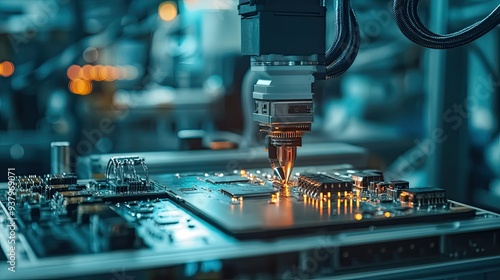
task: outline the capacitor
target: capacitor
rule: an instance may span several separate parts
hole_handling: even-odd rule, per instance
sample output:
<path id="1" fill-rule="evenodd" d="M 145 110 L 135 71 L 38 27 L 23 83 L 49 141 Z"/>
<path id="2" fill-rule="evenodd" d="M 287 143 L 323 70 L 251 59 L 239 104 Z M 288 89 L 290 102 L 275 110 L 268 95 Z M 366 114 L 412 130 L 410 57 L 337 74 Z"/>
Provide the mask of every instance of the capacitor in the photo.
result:
<path id="1" fill-rule="evenodd" d="M 71 173 L 70 150 L 70 142 L 51 142 L 51 173 L 56 174 Z"/>

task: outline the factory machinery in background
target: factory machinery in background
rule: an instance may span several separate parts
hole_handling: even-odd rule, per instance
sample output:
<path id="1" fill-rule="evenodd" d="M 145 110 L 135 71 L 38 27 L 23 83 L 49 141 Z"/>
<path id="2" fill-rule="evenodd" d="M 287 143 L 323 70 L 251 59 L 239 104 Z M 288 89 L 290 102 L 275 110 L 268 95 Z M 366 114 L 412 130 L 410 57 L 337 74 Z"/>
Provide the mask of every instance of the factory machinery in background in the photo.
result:
<path id="1" fill-rule="evenodd" d="M 361 42 L 359 27 L 353 10 L 350 5 L 350 0 L 334 0 L 336 15 L 335 27 L 336 35 L 332 47 L 325 52 L 326 8 L 323 1 L 297 0 L 293 1 L 281 0 L 240 0 L 238 8 L 242 19 L 242 54 L 252 56 L 252 71 L 257 74 L 258 80 L 254 88 L 253 96 L 256 106 L 253 119 L 258 122 L 261 129 L 268 133 L 266 141 L 271 167 L 286 185 L 292 172 L 297 153 L 297 147 L 301 147 L 303 133 L 310 132 L 313 119 L 313 100 L 312 85 L 316 79 L 335 78 L 345 73 L 353 63 L 357 55 Z M 423 24 L 418 15 L 419 0 L 394 0 L 394 11 L 397 23 L 403 34 L 416 43 L 428 48 L 443 49 L 458 47 L 476 40 L 500 24 L 500 4 L 485 19 L 454 33 L 442 35 L 434 33 Z"/>

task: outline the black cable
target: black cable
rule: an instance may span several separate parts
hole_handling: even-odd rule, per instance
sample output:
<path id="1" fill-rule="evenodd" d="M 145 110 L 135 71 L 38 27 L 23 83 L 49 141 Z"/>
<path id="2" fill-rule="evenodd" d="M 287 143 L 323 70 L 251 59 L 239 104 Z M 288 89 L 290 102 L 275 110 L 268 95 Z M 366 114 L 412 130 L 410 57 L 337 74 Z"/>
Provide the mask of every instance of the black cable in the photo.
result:
<path id="1" fill-rule="evenodd" d="M 349 30 L 351 35 L 349 41 L 345 47 L 343 53 L 338 57 L 336 62 L 326 66 L 326 79 L 337 77 L 343 75 L 352 65 L 358 53 L 360 47 L 361 41 L 359 27 L 354 13 L 351 9 L 350 16 L 350 26 Z"/>
<path id="2" fill-rule="evenodd" d="M 482 20 L 475 23 L 459 31 L 449 34 L 437 34 L 431 31 L 423 24 L 418 15 L 418 5 L 421 0 L 395 0 L 393 5 L 397 25 L 398 25 L 403 34 L 412 41 L 425 47 L 437 49 L 445 49 L 457 47 L 471 42 L 482 36 L 500 24 L 500 4 L 486 17 Z"/>
<path id="3" fill-rule="evenodd" d="M 350 6 L 350 0 L 341 0 L 336 2 L 336 16 L 337 36 L 332 46 L 326 53 L 325 66 L 326 64 L 326 79 L 339 76 L 345 73 L 353 63 L 358 53 L 361 40 L 360 38 L 359 27 L 353 10 Z"/>
<path id="4" fill-rule="evenodd" d="M 327 65 L 334 63 L 337 57 L 341 55 L 345 47 L 349 41 L 350 34 L 349 30 L 350 26 L 350 0 L 339 0 L 334 2 L 337 4 L 335 5 L 336 17 L 335 23 L 337 35 L 335 38 L 334 42 L 330 48 L 325 54 L 326 58 L 325 63 Z"/>

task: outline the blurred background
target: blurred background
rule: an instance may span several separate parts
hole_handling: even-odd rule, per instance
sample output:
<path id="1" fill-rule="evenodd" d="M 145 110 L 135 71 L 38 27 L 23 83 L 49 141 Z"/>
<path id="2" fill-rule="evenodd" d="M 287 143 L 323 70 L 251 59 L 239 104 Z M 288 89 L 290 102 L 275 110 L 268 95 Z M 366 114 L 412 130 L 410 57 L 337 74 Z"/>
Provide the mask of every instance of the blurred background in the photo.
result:
<path id="1" fill-rule="evenodd" d="M 0 8 L 0 170 L 15 167 L 18 174 L 50 173 L 50 142 L 70 140 L 72 153 L 79 157 L 102 154 L 199 150 L 240 150 L 263 146 L 262 138 L 250 117 L 254 107 L 251 94 L 255 78 L 249 71 L 249 58 L 240 56 L 240 18 L 237 11 L 238 0 L 180 0 L 174 1 L 142 0 L 1 0 Z M 401 34 L 393 18 L 391 0 L 352 0 L 362 34 L 362 47 L 353 67 L 341 78 L 316 82 L 315 87 L 315 120 L 312 133 L 305 135 L 304 146 L 320 143 L 346 143 L 363 148 L 369 159 L 363 167 L 383 169 L 391 177 L 406 178 L 414 186 L 446 187 L 449 198 L 491 209 L 500 208 L 500 144 L 499 122 L 500 60 L 500 28 L 496 29 L 469 45 L 448 51 L 426 50 L 412 43 Z M 484 0 L 423 1 L 421 13 L 428 26 L 436 32 L 452 32 L 481 19 L 498 5 L 498 1 Z M 327 25 L 327 43 L 331 43 L 336 35 L 333 23 Z M 333 22 L 332 0 L 325 0 L 329 9 L 327 22 Z M 0 181 L 6 181 L 6 172 L 1 171 Z"/>

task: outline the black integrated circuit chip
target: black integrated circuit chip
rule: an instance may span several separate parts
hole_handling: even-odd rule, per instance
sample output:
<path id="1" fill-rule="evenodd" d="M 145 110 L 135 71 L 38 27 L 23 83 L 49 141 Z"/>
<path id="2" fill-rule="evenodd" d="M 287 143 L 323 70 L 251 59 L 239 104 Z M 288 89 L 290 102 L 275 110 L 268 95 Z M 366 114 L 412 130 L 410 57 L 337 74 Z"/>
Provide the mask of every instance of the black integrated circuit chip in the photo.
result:
<path id="1" fill-rule="evenodd" d="M 395 201 L 400 198 L 400 196 L 403 190 L 405 190 L 409 189 L 409 182 L 404 180 L 393 180 L 389 182 L 389 186 L 387 188 L 387 196 L 394 201 Z"/>
<path id="2" fill-rule="evenodd" d="M 338 197 L 338 194 L 343 197 L 344 192 L 352 192 L 353 181 L 347 178 L 337 177 L 329 175 L 319 173 L 317 174 L 306 174 L 298 176 L 298 183 L 299 189 L 302 193 L 306 194 L 311 197 L 328 196 L 328 193 L 330 193 L 330 197 Z"/>
<path id="3" fill-rule="evenodd" d="M 239 197 L 247 198 L 254 197 L 262 197 L 269 196 L 278 192 L 273 187 L 256 185 L 244 184 L 236 184 L 234 185 L 225 186 L 225 187 L 221 189 L 221 192 L 234 197 Z"/>
<path id="4" fill-rule="evenodd" d="M 211 176 L 207 177 L 206 181 L 211 183 L 214 184 L 222 184 L 241 183 L 245 183 L 249 181 L 249 179 L 247 178 L 236 175 L 228 175 L 226 176 Z"/>
<path id="5" fill-rule="evenodd" d="M 372 170 L 369 170 L 369 172 L 363 172 L 352 174 L 351 178 L 354 182 L 354 185 L 357 189 L 362 190 L 368 190 L 369 185 L 373 182 L 373 183 L 382 182 L 384 181 L 384 177 L 382 173 L 375 173 L 374 174 Z"/>
<path id="6" fill-rule="evenodd" d="M 413 188 L 402 191 L 400 195 L 400 202 L 405 205 L 412 207 L 419 206 L 436 206 L 443 205 L 447 203 L 446 194 L 444 189 L 436 188 Z"/>

